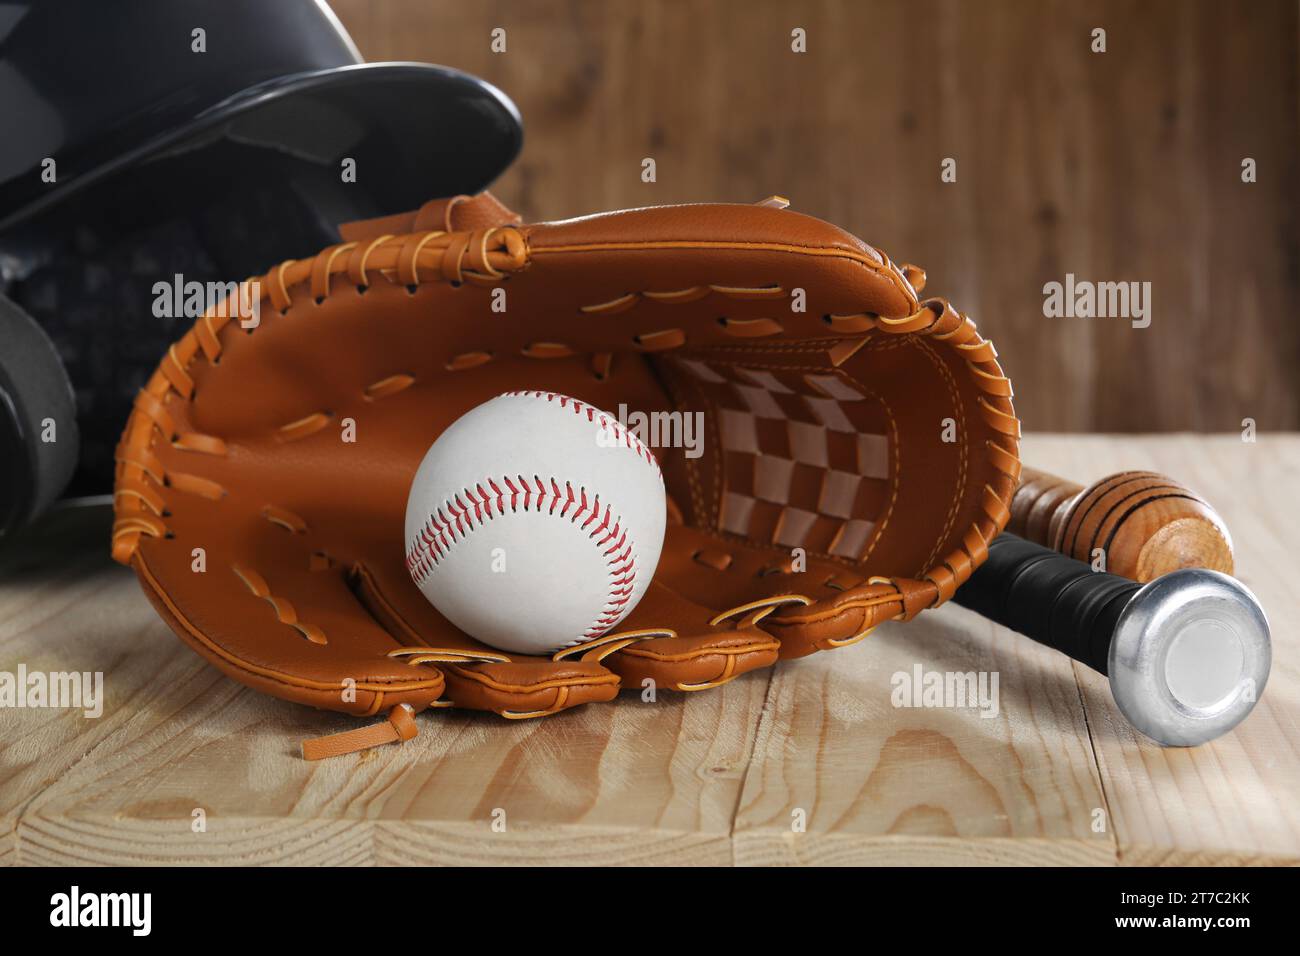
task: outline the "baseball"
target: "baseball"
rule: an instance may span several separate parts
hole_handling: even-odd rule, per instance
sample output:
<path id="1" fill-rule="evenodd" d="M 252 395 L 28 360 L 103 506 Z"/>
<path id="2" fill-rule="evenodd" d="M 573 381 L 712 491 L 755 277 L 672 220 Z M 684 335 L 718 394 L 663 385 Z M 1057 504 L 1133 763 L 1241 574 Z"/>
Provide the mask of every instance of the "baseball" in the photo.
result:
<path id="1" fill-rule="evenodd" d="M 408 498 L 405 523 L 407 568 L 423 595 L 453 624 L 485 644 L 506 652 L 539 655 L 597 638 L 619 624 L 639 602 L 656 570 L 665 534 L 666 500 L 661 472 L 654 454 L 614 417 L 582 401 L 553 392 L 523 391 L 502 394 L 468 411 L 435 440 L 419 465 Z"/>

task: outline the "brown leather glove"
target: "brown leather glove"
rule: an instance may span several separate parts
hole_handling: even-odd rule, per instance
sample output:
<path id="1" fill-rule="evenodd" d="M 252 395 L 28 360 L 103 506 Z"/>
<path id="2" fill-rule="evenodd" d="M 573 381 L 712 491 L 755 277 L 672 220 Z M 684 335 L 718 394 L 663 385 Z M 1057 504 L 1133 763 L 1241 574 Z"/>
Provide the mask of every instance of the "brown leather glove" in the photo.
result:
<path id="1" fill-rule="evenodd" d="M 769 203 L 646 208 L 526 227 L 487 194 L 433 202 L 414 213 L 343 227 L 345 243 L 275 268 L 260 280 L 261 318 L 256 329 L 210 312 L 170 350 L 138 399 L 119 446 L 113 554 L 135 569 L 150 600 L 182 639 L 226 674 L 258 690 L 314 706 L 390 720 L 305 745 L 312 758 L 413 736 L 412 714 L 431 706 L 461 706 L 527 718 L 614 697 L 620 687 L 711 688 L 776 660 L 855 643 L 883 620 L 906 619 L 949 598 L 986 555 L 986 545 L 1005 525 L 1019 470 L 1018 424 L 995 352 L 970 321 L 942 300 L 917 301 L 924 276 L 830 225 Z M 606 410 L 703 412 L 703 454 L 658 447 L 669 501 L 669 523 L 659 566 L 644 599 L 613 633 L 544 658 L 502 654 L 454 629 L 417 591 L 404 564 L 404 511 L 413 473 L 432 440 L 465 411 L 506 390 L 555 390 Z"/>

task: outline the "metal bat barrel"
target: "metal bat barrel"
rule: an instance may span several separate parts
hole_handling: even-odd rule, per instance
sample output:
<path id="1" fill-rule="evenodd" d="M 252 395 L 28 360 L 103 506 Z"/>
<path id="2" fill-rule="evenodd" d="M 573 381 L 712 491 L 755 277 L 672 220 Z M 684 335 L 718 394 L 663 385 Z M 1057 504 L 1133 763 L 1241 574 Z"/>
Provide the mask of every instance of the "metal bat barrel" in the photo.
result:
<path id="1" fill-rule="evenodd" d="M 1192 746 L 1213 740 L 1236 726 L 1249 714 L 1263 689 L 1272 663 L 1268 622 L 1254 595 L 1237 580 L 1219 572 L 1197 568 L 1176 570 L 1144 585 L 1104 572 L 1095 572 L 1086 564 L 1010 534 L 1002 534 L 990 544 L 988 559 L 957 592 L 953 600 L 994 621 L 1064 653 L 1108 676 L 1118 708 L 1136 729 L 1167 746 Z"/>

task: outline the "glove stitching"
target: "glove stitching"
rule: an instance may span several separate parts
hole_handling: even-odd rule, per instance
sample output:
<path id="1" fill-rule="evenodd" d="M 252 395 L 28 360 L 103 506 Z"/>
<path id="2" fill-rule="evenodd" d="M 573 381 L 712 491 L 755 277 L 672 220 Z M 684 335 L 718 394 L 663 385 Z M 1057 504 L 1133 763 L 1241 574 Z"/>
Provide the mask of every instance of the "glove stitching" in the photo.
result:
<path id="1" fill-rule="evenodd" d="M 923 576 L 938 562 L 940 549 L 950 533 L 955 522 L 960 505 L 965 496 L 968 474 L 968 464 L 969 440 L 958 440 L 959 460 L 958 478 L 941 533 L 937 538 L 917 576 Z M 966 419 L 956 381 L 947 363 L 942 360 L 928 343 L 918 339 L 917 345 L 939 371 L 947 387 L 957 421 L 958 436 L 967 436 Z"/>
<path id="2" fill-rule="evenodd" d="M 710 528 L 716 526 L 717 517 L 720 513 L 721 483 L 719 455 L 715 454 L 711 456 L 700 456 L 713 459 L 714 487 L 717 491 L 717 501 L 714 508 L 706 510 L 703 487 L 699 475 L 699 465 L 690 459 L 682 457 L 690 491 L 693 514 L 696 522 Z M 703 390 L 695 380 L 682 375 L 678 366 L 666 362 L 656 366 L 663 375 L 665 387 L 673 398 L 676 405 L 684 409 L 690 407 L 682 398 L 683 389 L 694 389 L 701 402 L 707 405 L 707 399 L 703 394 Z M 721 445 L 711 416 L 706 416 L 705 423 L 710 435 L 709 447 L 716 449 Z"/>
<path id="3" fill-rule="evenodd" d="M 329 280 L 336 273 L 347 273 L 355 279 L 364 280 L 370 267 L 392 282 L 409 236 L 392 236 L 373 241 L 363 250 L 356 241 L 333 246 L 306 260 L 285 260 L 258 279 L 250 278 L 240 283 L 238 301 L 245 301 L 250 284 L 255 283 L 261 300 L 269 300 L 274 311 L 283 316 L 295 305 L 288 289 L 310 281 L 312 298 L 318 305 L 332 293 Z M 201 352 L 213 368 L 220 364 L 222 347 L 219 333 L 228 331 L 238 312 L 223 301 L 203 314 L 186 334 L 171 346 L 143 390 L 165 407 L 176 396 L 193 400 L 195 387 L 187 369 Z M 475 284 L 493 285 L 528 266 L 529 253 L 523 233 L 515 225 L 486 229 L 476 240 L 478 257 L 490 272 L 462 271 L 458 260 L 454 272 Z M 140 514 L 148 505 L 139 495 L 116 498 L 112 549 L 115 559 L 126 565 L 137 552 L 141 536 L 165 537 L 170 534 L 162 521 L 145 520 Z M 167 473 L 156 475 L 131 458 L 131 452 L 139 447 L 152 448 L 159 421 L 135 408 L 125 427 L 119 453 L 125 464 L 118 482 L 152 480 L 166 488 Z M 443 282 L 442 267 L 457 233 L 438 233 L 430 237 L 447 245 L 427 250 L 435 275 L 423 282 Z M 468 242 L 456 252 L 461 258 L 468 252 Z M 494 251 L 487 250 L 490 239 L 498 244 Z M 380 261 L 374 266 L 368 265 L 372 255 Z M 338 262 L 343 253 L 348 253 L 346 262 Z M 257 327 L 241 330 L 253 335 Z M 499 267 L 491 262 L 496 257 Z"/>

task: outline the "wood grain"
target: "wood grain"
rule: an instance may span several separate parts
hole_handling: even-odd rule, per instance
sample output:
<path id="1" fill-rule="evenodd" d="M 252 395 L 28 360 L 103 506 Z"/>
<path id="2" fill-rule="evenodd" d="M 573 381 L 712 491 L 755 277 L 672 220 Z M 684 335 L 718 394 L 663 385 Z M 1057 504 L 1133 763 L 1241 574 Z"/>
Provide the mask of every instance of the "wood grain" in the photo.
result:
<path id="1" fill-rule="evenodd" d="M 1017 407 L 1029 429 L 1106 431 L 1229 430 L 1248 416 L 1272 431 L 1300 428 L 1300 328 L 1289 316 L 1300 287 L 1300 109 L 1297 5 L 1289 0 L 1102 0 L 1096 3 L 938 0 L 645 0 L 636 4 L 583 0 L 464 4 L 418 0 L 334 0 L 333 5 L 367 59 L 418 59 L 462 68 L 496 83 L 519 104 L 527 128 L 524 154 L 493 189 L 532 220 L 648 204 L 707 201 L 752 202 L 774 193 L 929 271 L 929 293 L 949 297 L 993 336 L 1017 392 Z M 1152 282 L 1153 323 L 1138 330 L 1122 319 L 1044 318 L 1042 286 L 1069 273 L 1086 280 Z M 791 53 L 790 30 L 807 30 L 808 53 Z M 1107 53 L 1090 52 L 1090 32 L 1107 29 Z M 642 158 L 657 160 L 658 182 L 640 181 Z M 1258 182 L 1240 182 L 1244 157 L 1258 161 Z M 490 30 L 506 29 L 506 53 L 489 51 Z M 957 160 L 957 182 L 940 182 L 940 162 Z"/>
<path id="2" fill-rule="evenodd" d="M 1165 750 L 1137 737 L 1116 712 L 1104 678 L 951 604 L 905 624 L 887 624 L 857 646 L 786 663 L 704 694 L 661 694 L 653 705 L 633 694 L 540 721 L 508 722 L 486 714 L 425 713 L 419 737 L 406 744 L 309 765 L 296 754 L 300 739 L 354 726 L 352 719 L 266 698 L 227 680 L 182 646 L 157 617 L 129 573 L 107 558 L 108 517 L 104 509 L 63 510 L 0 553 L 0 669 L 104 670 L 108 702 L 100 720 L 65 711 L 0 709 L 0 865 L 91 863 L 238 864 L 1042 864 L 1300 864 L 1300 587 L 1289 572 L 1300 475 L 1300 436 L 1263 435 L 1254 445 L 1233 437 L 1097 437 L 1028 435 L 1023 445 L 1026 461 L 1084 482 L 1127 467 L 1178 475 L 1223 513 L 1238 546 L 1238 574 L 1270 614 L 1274 636 L 1274 668 L 1260 705 L 1236 731 L 1196 750 Z M 890 676 L 919 666 L 930 672 L 997 672 L 1001 697 L 996 718 L 969 709 L 893 707 Z M 206 833 L 191 830 L 196 808 L 206 811 Z M 492 829 L 497 809 L 505 810 L 505 832 Z M 795 809 L 807 819 L 801 833 L 792 824 Z"/>
<path id="3" fill-rule="evenodd" d="M 1090 831 L 1091 813 L 1105 803 L 1070 662 L 998 628 L 955 605 L 905 624 L 884 625 L 860 647 L 841 655 L 823 654 L 784 665 L 774 674 L 735 828 L 738 864 L 809 863 L 840 865 L 886 864 L 1097 864 L 1115 861 L 1114 836 Z M 891 702 L 891 676 L 910 673 L 920 663 L 925 671 L 998 673 L 1001 705 L 996 717 L 984 718 L 976 709 L 897 709 Z M 792 832 L 793 813 L 806 814 L 807 833 Z"/>

